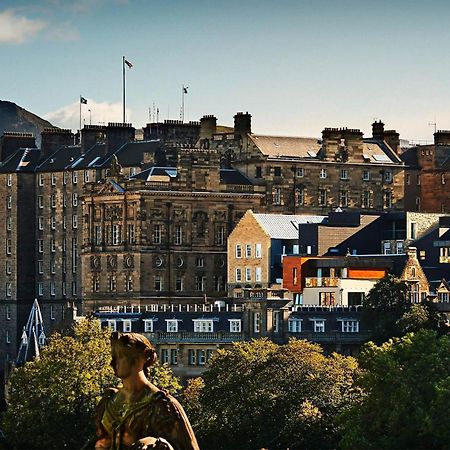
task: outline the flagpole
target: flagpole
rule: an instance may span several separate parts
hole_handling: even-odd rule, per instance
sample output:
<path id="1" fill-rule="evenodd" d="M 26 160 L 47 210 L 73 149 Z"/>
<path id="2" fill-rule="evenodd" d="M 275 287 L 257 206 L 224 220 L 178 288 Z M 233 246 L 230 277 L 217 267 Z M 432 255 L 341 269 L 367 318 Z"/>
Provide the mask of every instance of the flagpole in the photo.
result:
<path id="1" fill-rule="evenodd" d="M 181 117 L 181 121 L 184 122 L 184 92 L 185 88 L 184 87 L 184 83 L 182 86 L 182 102 Z"/>
<path id="2" fill-rule="evenodd" d="M 79 124 L 80 138 L 81 136 L 81 98 L 82 98 L 80 94 L 79 103 Z"/>
<path id="3" fill-rule="evenodd" d="M 125 123 L 125 56 L 123 56 L 122 60 L 123 78 L 123 123 Z"/>

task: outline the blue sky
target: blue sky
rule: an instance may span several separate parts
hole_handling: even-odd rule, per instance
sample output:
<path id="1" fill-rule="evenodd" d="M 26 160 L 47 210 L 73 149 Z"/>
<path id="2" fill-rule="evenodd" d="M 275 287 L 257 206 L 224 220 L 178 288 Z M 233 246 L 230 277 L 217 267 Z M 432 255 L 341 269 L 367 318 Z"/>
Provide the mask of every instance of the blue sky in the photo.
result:
<path id="1" fill-rule="evenodd" d="M 76 129 L 78 125 L 78 100 L 80 94 L 88 99 L 88 105 L 83 107 L 83 117 L 88 121 L 90 108 L 93 123 L 121 120 L 122 54 L 135 65 L 127 73 L 127 117 L 137 128 L 148 122 L 148 109 L 154 102 L 160 111 L 159 119 L 179 119 L 182 83 L 190 87 L 186 102 L 185 119 L 198 120 L 203 114 L 215 114 L 221 124 L 231 125 L 236 111 L 249 111 L 253 116 L 253 131 L 265 134 L 319 136 L 325 126 L 344 126 L 361 129 L 368 135 L 374 118 L 383 120 L 389 129 L 397 129 L 403 138 L 431 141 L 435 120 L 439 129 L 450 129 L 450 109 L 446 101 L 450 98 L 450 61 L 446 54 L 450 41 L 450 29 L 447 22 L 450 11 L 450 1 L 378 0 L 296 0 L 183 0 L 34 0 L 0 0 L 0 52 L 3 62 L 0 74 L 0 98 L 12 101 L 50 120 L 56 125 Z"/>

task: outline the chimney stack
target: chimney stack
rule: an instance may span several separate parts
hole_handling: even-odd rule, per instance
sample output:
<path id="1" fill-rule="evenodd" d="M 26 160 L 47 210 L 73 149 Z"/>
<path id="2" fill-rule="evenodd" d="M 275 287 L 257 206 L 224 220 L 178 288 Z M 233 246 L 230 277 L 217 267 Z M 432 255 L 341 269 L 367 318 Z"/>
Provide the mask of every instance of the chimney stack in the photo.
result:
<path id="1" fill-rule="evenodd" d="M 384 124 L 380 119 L 379 121 L 375 121 L 372 125 L 372 138 L 381 141 L 385 140 L 384 139 Z"/>
<path id="2" fill-rule="evenodd" d="M 41 148 L 42 158 L 46 158 L 52 154 L 61 147 L 73 145 L 74 136 L 70 129 L 50 128 L 44 128 L 41 134 Z"/>
<path id="3" fill-rule="evenodd" d="M 217 130 L 217 118 L 213 115 L 204 115 L 200 120 L 200 140 L 207 139 L 212 139 L 213 134 L 215 134 Z"/>
<path id="4" fill-rule="evenodd" d="M 0 140 L 0 161 L 3 161 L 14 153 L 20 148 L 36 148 L 35 138 L 32 133 L 16 132 L 4 132 Z"/>
<path id="5" fill-rule="evenodd" d="M 82 154 L 98 143 L 104 143 L 106 139 L 106 126 L 98 125 L 85 125 L 81 131 L 81 152 Z"/>
<path id="6" fill-rule="evenodd" d="M 109 154 L 114 152 L 125 143 L 133 141 L 135 138 L 135 128 L 131 124 L 127 123 L 108 123 L 106 130 L 106 152 Z"/>
<path id="7" fill-rule="evenodd" d="M 384 133 L 384 140 L 393 151 L 398 155 L 400 155 L 401 151 L 399 133 L 394 130 L 386 130 Z"/>
<path id="8" fill-rule="evenodd" d="M 234 117 L 234 131 L 235 135 L 240 135 L 243 141 L 245 141 L 247 137 L 247 134 L 251 133 L 251 116 L 247 111 L 245 114 L 242 112 L 238 112 Z"/>
<path id="9" fill-rule="evenodd" d="M 438 130 L 434 135 L 434 144 L 437 145 L 450 145 L 450 130 Z"/>

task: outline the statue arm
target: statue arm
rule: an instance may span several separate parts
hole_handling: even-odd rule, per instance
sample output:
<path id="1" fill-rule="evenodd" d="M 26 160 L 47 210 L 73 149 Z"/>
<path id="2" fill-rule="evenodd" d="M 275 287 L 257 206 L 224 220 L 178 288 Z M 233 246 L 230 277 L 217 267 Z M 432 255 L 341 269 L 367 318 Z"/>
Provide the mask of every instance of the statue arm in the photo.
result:
<path id="1" fill-rule="evenodd" d="M 95 442 L 95 450 L 109 449 L 111 447 L 112 439 L 103 425 L 102 422 L 106 407 L 108 403 L 112 397 L 117 391 L 117 389 L 110 388 L 105 391 L 103 396 L 98 404 L 96 408 L 95 415 L 95 433 L 96 437 Z"/>

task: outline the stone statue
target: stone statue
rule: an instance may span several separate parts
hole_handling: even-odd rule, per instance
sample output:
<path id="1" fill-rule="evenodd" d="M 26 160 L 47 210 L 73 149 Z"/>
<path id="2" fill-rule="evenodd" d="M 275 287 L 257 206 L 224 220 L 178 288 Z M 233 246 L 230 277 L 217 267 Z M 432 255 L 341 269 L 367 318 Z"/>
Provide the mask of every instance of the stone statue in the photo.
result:
<path id="1" fill-rule="evenodd" d="M 116 376 L 122 380 L 122 387 L 108 389 L 97 407 L 96 424 L 96 435 L 95 450 L 145 450 L 149 449 L 174 450 L 200 450 L 188 419 L 182 407 L 176 399 L 164 391 L 159 389 L 148 380 L 146 376 L 148 368 L 156 361 L 156 352 L 146 337 L 135 333 L 122 333 L 113 332 L 111 339 L 112 365 Z"/>

